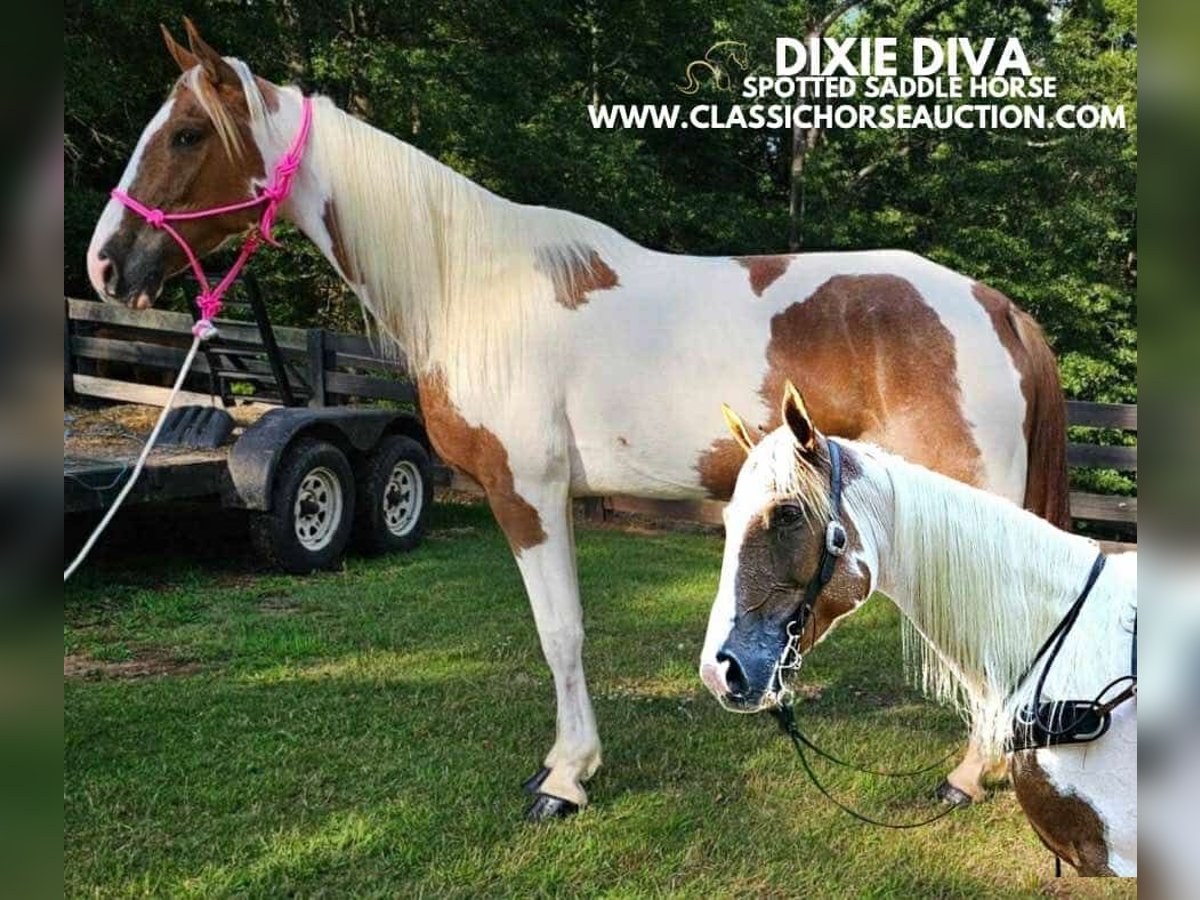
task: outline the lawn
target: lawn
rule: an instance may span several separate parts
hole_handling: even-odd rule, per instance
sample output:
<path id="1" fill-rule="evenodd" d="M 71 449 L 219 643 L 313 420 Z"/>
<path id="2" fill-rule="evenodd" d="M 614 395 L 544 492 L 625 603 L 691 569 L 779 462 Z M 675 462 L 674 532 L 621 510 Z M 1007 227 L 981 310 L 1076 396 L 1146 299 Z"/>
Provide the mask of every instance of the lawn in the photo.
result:
<path id="1" fill-rule="evenodd" d="M 553 738 L 553 692 L 515 566 L 485 507 L 439 503 L 427 542 L 411 555 L 350 562 L 339 572 L 298 579 L 261 572 L 228 518 L 217 521 L 227 536 L 214 542 L 212 521 L 188 516 L 162 520 L 131 512 L 120 533 L 67 589 L 64 634 L 65 894 L 70 895 L 660 896 L 963 896 L 1074 893 L 1134 896 L 1136 886 L 1068 881 L 1051 886 L 1052 860 L 1025 823 L 1009 790 L 923 830 L 886 831 L 856 823 L 821 799 L 770 720 L 724 714 L 701 687 L 694 671 L 720 563 L 721 541 L 710 535 L 580 525 L 580 565 L 588 638 L 585 654 L 607 762 L 589 787 L 593 804 L 573 820 L 536 826 L 523 823 L 521 781 L 537 769 Z M 903 684 L 898 620 L 892 607 L 877 601 L 858 614 L 806 661 L 800 722 L 832 751 L 871 765 L 908 768 L 945 753 L 965 738 L 957 718 L 924 702 Z M 930 813 L 935 774 L 899 785 L 822 768 L 839 795 L 872 814 L 912 820 Z"/>

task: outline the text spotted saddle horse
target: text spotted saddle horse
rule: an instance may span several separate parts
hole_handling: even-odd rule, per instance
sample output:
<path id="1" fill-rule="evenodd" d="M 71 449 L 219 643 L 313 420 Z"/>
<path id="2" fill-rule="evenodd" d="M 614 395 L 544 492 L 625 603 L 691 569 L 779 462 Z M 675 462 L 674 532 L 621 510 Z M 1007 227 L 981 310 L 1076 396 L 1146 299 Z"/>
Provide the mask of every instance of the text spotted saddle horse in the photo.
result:
<path id="1" fill-rule="evenodd" d="M 1005 749 L 1011 752 L 1090 742 L 1102 737 L 1109 729 L 1113 710 L 1128 700 L 1137 698 L 1137 616 L 1135 608 L 1131 639 L 1130 674 L 1110 681 L 1093 699 L 1043 700 L 1042 695 L 1047 675 L 1102 571 L 1107 560 L 1102 551 L 1097 557 L 1082 591 L 1067 613 L 1041 647 L 1017 684 L 1018 689 L 1027 680 L 1042 659 L 1046 660 L 1039 676 L 1033 699 L 1014 720 L 1013 735 Z M 1122 690 L 1107 700 L 1106 695 L 1119 685 L 1125 685 Z"/>

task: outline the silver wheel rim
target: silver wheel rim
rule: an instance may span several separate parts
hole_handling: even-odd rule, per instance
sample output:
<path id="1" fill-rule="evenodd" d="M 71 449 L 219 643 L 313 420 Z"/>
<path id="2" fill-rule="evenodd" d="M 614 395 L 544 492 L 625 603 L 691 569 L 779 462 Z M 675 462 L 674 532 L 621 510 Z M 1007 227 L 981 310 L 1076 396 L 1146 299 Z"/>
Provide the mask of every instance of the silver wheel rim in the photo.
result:
<path id="1" fill-rule="evenodd" d="M 342 520 L 344 509 L 343 491 L 340 479 L 331 469 L 321 466 L 310 470 L 302 480 L 294 506 L 294 525 L 296 537 L 303 548 L 311 552 L 319 551 L 327 547 L 332 541 Z"/>
<path id="2" fill-rule="evenodd" d="M 382 505 L 385 526 L 390 533 L 398 537 L 404 537 L 414 529 L 419 518 L 423 499 L 423 482 L 418 468 L 411 462 L 403 460 L 395 463 L 383 492 Z"/>

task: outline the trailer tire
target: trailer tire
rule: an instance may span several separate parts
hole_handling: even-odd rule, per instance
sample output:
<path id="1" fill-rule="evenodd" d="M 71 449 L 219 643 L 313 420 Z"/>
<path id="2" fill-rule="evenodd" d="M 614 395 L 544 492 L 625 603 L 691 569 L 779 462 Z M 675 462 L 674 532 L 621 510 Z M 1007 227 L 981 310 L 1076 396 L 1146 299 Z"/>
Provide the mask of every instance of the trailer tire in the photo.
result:
<path id="1" fill-rule="evenodd" d="M 356 494 L 352 469 L 344 453 L 332 443 L 309 437 L 301 437 L 288 447 L 279 463 L 272 485 L 270 510 L 251 514 L 250 533 L 255 548 L 272 563 L 287 572 L 297 574 L 332 568 L 339 564 L 345 551 L 353 526 Z"/>
<path id="2" fill-rule="evenodd" d="M 358 485 L 358 510 L 356 522 L 356 544 L 364 553 L 373 554 L 410 551 L 422 541 L 432 503 L 432 469 L 427 451 L 419 442 L 402 435 L 386 435 L 366 460 Z"/>

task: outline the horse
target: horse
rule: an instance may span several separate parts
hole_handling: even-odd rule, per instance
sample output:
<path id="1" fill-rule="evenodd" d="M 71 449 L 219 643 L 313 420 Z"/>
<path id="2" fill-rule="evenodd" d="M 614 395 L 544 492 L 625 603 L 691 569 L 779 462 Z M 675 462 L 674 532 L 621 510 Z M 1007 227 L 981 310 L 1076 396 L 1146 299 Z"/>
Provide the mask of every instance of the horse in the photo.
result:
<path id="1" fill-rule="evenodd" d="M 938 474 L 869 444 L 826 437 L 814 422 L 798 390 L 786 385 L 779 428 L 754 444 L 737 414 L 727 411 L 731 429 L 748 454 L 725 514 L 726 537 L 721 576 L 701 656 L 700 678 L 726 708 L 743 713 L 774 709 L 790 699 L 792 677 L 809 651 L 876 592 L 891 600 L 927 643 L 931 679 L 963 703 L 984 755 L 1009 754 L 1016 797 L 1037 834 L 1053 852 L 1085 875 L 1136 875 L 1137 781 L 1136 663 L 1136 552 L 1101 556 L 1095 541 L 1059 529 L 1005 499 Z M 1133 687 L 1110 698 L 1110 727 L 1091 743 L 1030 744 L 1038 724 L 1050 735 L 1083 720 L 1067 698 L 1104 698 L 1114 686 L 1132 680 Z"/>
<path id="2" fill-rule="evenodd" d="M 729 498 L 741 457 L 709 399 L 724 395 L 760 416 L 767 430 L 786 377 L 810 391 L 819 423 L 833 434 L 865 438 L 956 478 L 1001 494 L 1057 522 L 1067 515 L 1063 400 L 1053 356 L 1037 324 L 999 292 L 910 252 L 882 251 L 711 258 L 650 251 L 600 223 L 568 211 L 518 204 L 495 195 L 408 144 L 339 110 L 331 100 L 259 78 L 243 61 L 216 53 L 188 20 L 186 49 L 163 27 L 164 40 L 182 72 L 135 146 L 118 186 L 122 196 L 167 213 L 231 205 L 256 196 L 300 133 L 308 143 L 280 212 L 317 246 L 362 303 L 383 346 L 402 348 L 415 379 L 425 427 L 440 458 L 479 483 L 519 566 L 556 691 L 556 740 L 527 787 L 535 796 L 529 818 L 569 815 L 588 801 L 583 785 L 601 764 L 601 746 L 582 665 L 582 613 L 575 563 L 571 498 L 622 494 L 665 499 Z M 186 267 L 185 254 L 170 236 L 114 198 L 99 216 L 87 254 L 88 277 L 100 298 L 141 309 L 154 305 L 166 277 Z M 252 226 L 257 209 L 174 223 L 198 258 Z M 982 761 L 969 753 L 946 789 L 979 797 Z"/>

